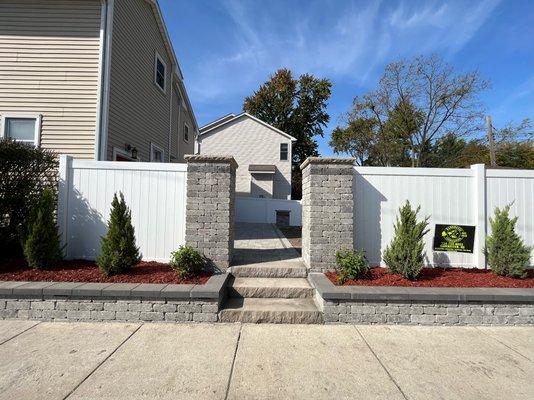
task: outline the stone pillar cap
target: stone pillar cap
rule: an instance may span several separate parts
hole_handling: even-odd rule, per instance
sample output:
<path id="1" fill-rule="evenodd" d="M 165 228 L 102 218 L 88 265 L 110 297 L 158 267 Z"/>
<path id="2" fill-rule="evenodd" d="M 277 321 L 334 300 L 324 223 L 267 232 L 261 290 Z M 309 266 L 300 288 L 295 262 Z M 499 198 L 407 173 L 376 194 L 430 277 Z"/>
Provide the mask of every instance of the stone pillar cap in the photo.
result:
<path id="1" fill-rule="evenodd" d="M 302 170 L 311 164 L 316 164 L 345 165 L 354 165 L 356 159 L 348 157 L 309 157 L 300 165 L 300 169 Z"/>
<path id="2" fill-rule="evenodd" d="M 230 164 L 236 168 L 238 165 L 233 156 L 221 155 L 198 155 L 190 154 L 188 155 L 184 155 L 184 158 L 187 163 L 226 163 Z"/>

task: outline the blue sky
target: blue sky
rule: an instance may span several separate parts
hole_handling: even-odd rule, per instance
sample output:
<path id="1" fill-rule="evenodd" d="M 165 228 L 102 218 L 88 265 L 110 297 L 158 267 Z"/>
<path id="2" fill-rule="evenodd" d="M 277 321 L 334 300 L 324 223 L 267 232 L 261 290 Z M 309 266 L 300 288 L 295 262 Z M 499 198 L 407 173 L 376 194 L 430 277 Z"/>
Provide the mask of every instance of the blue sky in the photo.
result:
<path id="1" fill-rule="evenodd" d="M 198 122 L 202 125 L 227 113 L 241 111 L 244 97 L 250 94 L 274 72 L 281 67 L 290 68 L 295 74 L 308 73 L 331 79 L 333 86 L 333 93 L 328 106 L 331 121 L 325 132 L 325 138 L 318 138 L 320 154 L 325 155 L 333 154 L 328 144 L 331 131 L 338 124 L 341 114 L 349 110 L 354 97 L 374 88 L 386 64 L 391 61 L 421 54 L 439 53 L 459 71 L 478 70 L 484 78 L 492 81 L 492 87 L 482 95 L 482 99 L 496 127 L 528 117 L 534 120 L 534 2 L 530 0 L 479 0 L 445 1 L 386 0 L 382 1 L 256 0 L 160 0 L 160 5 L 179 61 Z"/>

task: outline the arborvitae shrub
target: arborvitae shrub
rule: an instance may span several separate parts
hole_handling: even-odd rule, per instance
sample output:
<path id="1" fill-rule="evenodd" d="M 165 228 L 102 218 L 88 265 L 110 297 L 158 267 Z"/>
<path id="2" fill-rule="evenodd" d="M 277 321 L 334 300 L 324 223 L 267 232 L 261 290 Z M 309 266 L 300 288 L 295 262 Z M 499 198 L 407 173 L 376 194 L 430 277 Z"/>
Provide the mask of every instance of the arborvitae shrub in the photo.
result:
<path id="1" fill-rule="evenodd" d="M 530 258 L 531 247 L 525 246 L 520 236 L 515 231 L 515 227 L 518 217 L 510 218 L 509 214 L 510 208 L 510 204 L 503 209 L 495 208 L 494 218 L 490 218 L 491 231 L 491 235 L 486 238 L 486 251 L 489 265 L 494 273 L 498 275 L 520 278 L 526 277 L 526 271 Z"/>
<path id="2" fill-rule="evenodd" d="M 60 239 L 54 217 L 55 200 L 53 192 L 49 189 L 44 189 L 30 213 L 25 224 L 20 233 L 22 247 L 24 256 L 29 266 L 35 269 L 45 269 L 51 266 L 52 263 L 62 258 L 60 243 Z"/>
<path id="3" fill-rule="evenodd" d="M 429 216 L 422 221 L 417 222 L 417 215 L 420 210 L 420 207 L 413 211 L 408 200 L 406 204 L 400 208 L 394 227 L 395 235 L 390 245 L 386 247 L 383 256 L 384 261 L 388 267 L 392 272 L 401 274 L 405 278 L 412 280 L 417 278 L 424 266 L 424 244 L 423 237 L 428 232 L 427 228 Z"/>
<path id="4" fill-rule="evenodd" d="M 140 262 L 141 256 L 139 249 L 136 244 L 134 228 L 131 222 L 131 213 L 124 200 L 124 196 L 120 192 L 120 201 L 116 193 L 113 198 L 108 227 L 108 231 L 105 237 L 102 238 L 101 254 L 97 259 L 97 263 L 103 274 L 108 275 L 120 274 L 128 271 L 131 267 Z"/>
<path id="5" fill-rule="evenodd" d="M 338 282 L 342 284 L 350 279 L 357 279 L 366 276 L 369 272 L 369 264 L 365 256 L 363 251 L 341 250 L 336 253 L 336 264 L 337 278 Z"/>
<path id="6" fill-rule="evenodd" d="M 197 250 L 190 246 L 180 246 L 179 250 L 171 253 L 171 260 L 170 264 L 173 269 L 177 272 L 180 277 L 187 277 L 197 275 L 203 270 L 205 263 L 204 259 L 200 253 Z"/>

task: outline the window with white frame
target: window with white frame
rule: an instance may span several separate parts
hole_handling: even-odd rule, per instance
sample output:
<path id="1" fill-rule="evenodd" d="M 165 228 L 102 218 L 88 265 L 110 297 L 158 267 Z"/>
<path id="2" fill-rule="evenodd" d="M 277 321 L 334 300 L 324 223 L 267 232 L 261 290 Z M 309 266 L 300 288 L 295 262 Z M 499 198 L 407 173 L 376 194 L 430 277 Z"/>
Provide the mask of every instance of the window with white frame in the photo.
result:
<path id="1" fill-rule="evenodd" d="M 165 92 L 166 88 L 166 65 L 161 56 L 157 53 L 156 52 L 155 58 L 154 81 L 154 82 L 158 88 L 164 92 Z"/>
<path id="2" fill-rule="evenodd" d="M 289 153 L 288 144 L 286 143 L 281 143 L 280 146 L 280 160 L 284 161 L 288 160 L 288 151 Z"/>
<path id="3" fill-rule="evenodd" d="M 151 143 L 150 154 L 150 161 L 153 162 L 164 162 L 164 152 L 162 148 L 158 146 Z"/>
<path id="4" fill-rule="evenodd" d="M 9 138 L 21 142 L 36 146 L 39 146 L 40 139 L 41 117 L 40 115 L 30 114 L 6 114 L 1 117 L 0 128 L 0 137 L 5 138 Z"/>
<path id="5" fill-rule="evenodd" d="M 189 127 L 188 125 L 184 123 L 184 127 L 183 138 L 185 142 L 189 142 Z"/>

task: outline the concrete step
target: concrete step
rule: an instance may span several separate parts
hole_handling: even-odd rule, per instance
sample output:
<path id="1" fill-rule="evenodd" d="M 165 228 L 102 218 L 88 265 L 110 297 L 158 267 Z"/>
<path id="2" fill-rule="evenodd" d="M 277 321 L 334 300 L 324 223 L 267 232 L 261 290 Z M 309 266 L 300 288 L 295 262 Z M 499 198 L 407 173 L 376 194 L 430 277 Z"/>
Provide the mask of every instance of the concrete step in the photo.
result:
<path id="1" fill-rule="evenodd" d="M 314 290 L 305 278 L 268 278 L 232 277 L 229 282 L 228 289 L 229 296 L 234 297 L 259 298 L 312 298 L 314 294 Z"/>
<path id="2" fill-rule="evenodd" d="M 219 322 L 226 322 L 257 323 L 276 323 L 299 324 L 319 324 L 323 323 L 323 315 L 317 308 L 313 300 L 308 298 L 302 299 L 283 299 L 279 298 L 275 299 L 253 298 L 229 298 L 219 313 Z"/>
<path id="3" fill-rule="evenodd" d="M 249 264 L 233 266 L 231 268 L 232 275 L 239 277 L 252 277 L 275 278 L 305 278 L 307 275 L 307 270 L 304 264 L 300 261 L 277 261 L 271 262 Z"/>

